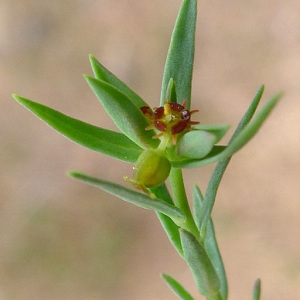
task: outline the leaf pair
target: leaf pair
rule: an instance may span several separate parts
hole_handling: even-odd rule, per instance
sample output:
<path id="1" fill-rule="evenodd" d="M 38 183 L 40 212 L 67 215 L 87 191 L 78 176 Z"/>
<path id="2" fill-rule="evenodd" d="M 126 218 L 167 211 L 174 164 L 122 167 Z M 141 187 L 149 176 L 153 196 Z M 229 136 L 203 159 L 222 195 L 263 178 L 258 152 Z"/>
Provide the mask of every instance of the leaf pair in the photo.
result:
<path id="1" fill-rule="evenodd" d="M 158 141 L 152 139 L 153 132 L 145 131 L 145 127 L 149 125 L 139 109 L 140 105 L 145 105 L 144 101 L 126 85 L 119 79 L 100 64 L 94 57 L 90 56 L 91 63 L 94 73 L 99 79 L 85 76 L 87 81 L 97 96 L 101 101 L 107 112 L 114 121 L 122 133 L 116 132 L 95 126 L 70 117 L 44 105 L 32 101 L 23 97 L 13 94 L 13 96 L 18 102 L 62 134 L 77 143 L 92 150 L 96 151 L 127 162 L 134 163 L 145 148 L 150 145 L 157 146 Z"/>

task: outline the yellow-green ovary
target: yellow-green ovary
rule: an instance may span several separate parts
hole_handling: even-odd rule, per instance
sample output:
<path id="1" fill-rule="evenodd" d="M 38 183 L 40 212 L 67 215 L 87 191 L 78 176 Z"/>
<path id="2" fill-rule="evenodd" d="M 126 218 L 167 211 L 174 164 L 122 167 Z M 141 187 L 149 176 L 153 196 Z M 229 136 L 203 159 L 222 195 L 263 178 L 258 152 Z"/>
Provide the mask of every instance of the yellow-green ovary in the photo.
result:
<path id="1" fill-rule="evenodd" d="M 169 160 L 158 151 L 154 150 L 145 150 L 139 157 L 136 163 L 135 168 L 135 172 L 134 176 L 137 183 L 147 188 L 152 188 L 158 186 L 164 182 L 168 177 L 170 172 L 171 166 Z"/>

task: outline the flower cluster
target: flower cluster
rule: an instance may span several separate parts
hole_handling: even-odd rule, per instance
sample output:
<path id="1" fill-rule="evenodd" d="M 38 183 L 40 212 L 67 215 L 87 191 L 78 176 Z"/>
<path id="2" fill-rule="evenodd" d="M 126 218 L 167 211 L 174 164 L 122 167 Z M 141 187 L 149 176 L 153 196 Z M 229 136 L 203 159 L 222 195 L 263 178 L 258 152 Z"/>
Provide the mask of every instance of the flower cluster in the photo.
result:
<path id="1" fill-rule="evenodd" d="M 184 107 L 186 107 L 186 101 L 183 102 L 183 105 L 175 102 L 169 102 L 165 101 L 164 106 L 152 109 L 148 106 L 141 107 L 140 109 L 146 118 L 151 121 L 151 124 L 144 129 L 147 130 L 153 129 L 157 132 L 152 138 L 160 138 L 161 142 L 157 149 L 147 149 L 141 154 L 136 163 L 134 169 L 134 179 L 130 179 L 125 175 L 124 179 L 134 185 L 138 189 L 142 190 L 152 198 L 156 198 L 154 194 L 148 191 L 148 188 L 156 187 L 163 183 L 169 176 L 171 165 L 166 155 L 165 150 L 171 140 L 173 145 L 176 145 L 178 134 L 181 134 L 191 130 L 191 125 L 199 124 L 199 122 L 191 121 L 191 115 L 199 110 L 190 111 Z"/>
<path id="2" fill-rule="evenodd" d="M 164 106 L 161 106 L 152 110 L 149 106 L 144 106 L 140 108 L 145 117 L 152 122 L 146 129 L 147 130 L 153 129 L 157 131 L 157 134 L 152 137 L 155 138 L 159 138 L 164 136 L 168 139 L 171 137 L 173 145 L 176 145 L 177 139 L 178 134 L 182 133 L 191 129 L 191 125 L 199 124 L 199 122 L 191 121 L 191 115 L 199 110 L 194 110 L 190 111 L 185 108 L 186 104 L 186 99 L 182 105 L 178 103 L 174 102 L 165 102 Z"/>

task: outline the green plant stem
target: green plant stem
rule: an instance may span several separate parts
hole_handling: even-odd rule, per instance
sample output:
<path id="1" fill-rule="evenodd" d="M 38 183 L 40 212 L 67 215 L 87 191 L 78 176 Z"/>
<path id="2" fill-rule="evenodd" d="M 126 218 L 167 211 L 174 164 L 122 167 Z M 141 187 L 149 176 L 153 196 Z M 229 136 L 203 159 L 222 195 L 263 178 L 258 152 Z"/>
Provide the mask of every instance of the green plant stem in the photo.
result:
<path id="1" fill-rule="evenodd" d="M 184 221 L 182 221 L 179 225 L 183 228 L 190 232 L 199 240 L 199 232 L 193 218 L 188 201 L 184 185 L 182 170 L 179 168 L 171 168 L 171 170 L 169 178 L 173 195 L 173 199 L 175 206 L 181 210 L 185 216 L 186 217 Z"/>

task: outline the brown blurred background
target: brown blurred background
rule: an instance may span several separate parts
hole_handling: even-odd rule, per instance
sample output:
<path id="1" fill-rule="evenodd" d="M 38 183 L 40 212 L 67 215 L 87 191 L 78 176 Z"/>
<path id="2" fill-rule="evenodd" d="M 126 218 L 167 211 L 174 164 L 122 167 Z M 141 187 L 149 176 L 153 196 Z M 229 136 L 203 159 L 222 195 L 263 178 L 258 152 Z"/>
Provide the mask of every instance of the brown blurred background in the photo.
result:
<path id="1" fill-rule="evenodd" d="M 90 151 L 69 141 L 55 132 L 14 101 L 11 96 L 12 92 L 53 107 L 67 114 L 99 126 L 115 129 L 82 77 L 83 73 L 91 74 L 88 58 L 89 52 L 132 87 L 153 106 L 158 104 L 163 67 L 172 29 L 181 0 L 127 0 L 45 1 L 23 0 L 2 0 L 0 14 L 0 65 L 1 137 L 0 160 L 1 167 L 0 198 L 0 299 L 65 299 L 123 299 L 175 299 L 158 274 L 162 272 L 172 275 L 197 295 L 189 270 L 170 245 L 154 213 L 140 209 L 109 196 L 99 190 L 71 180 L 64 174 L 68 170 L 73 169 L 124 184 L 122 176 L 132 174 L 132 166 Z M 249 299 L 254 279 L 261 277 L 263 285 L 263 299 L 298 299 L 300 294 L 300 183 L 299 95 L 300 90 L 300 2 L 292 0 L 279 1 L 216 0 L 212 1 L 199 1 L 195 66 L 193 86 L 193 108 L 201 110 L 196 116 L 202 123 L 215 124 L 230 123 L 234 129 L 259 86 L 264 83 L 266 87 L 264 101 L 274 93 L 283 89 L 285 96 L 255 139 L 232 160 L 222 183 L 214 212 L 216 231 L 228 276 L 231 299 Z M 185 172 L 189 194 L 194 183 L 198 184 L 204 191 L 213 165 Z"/>

